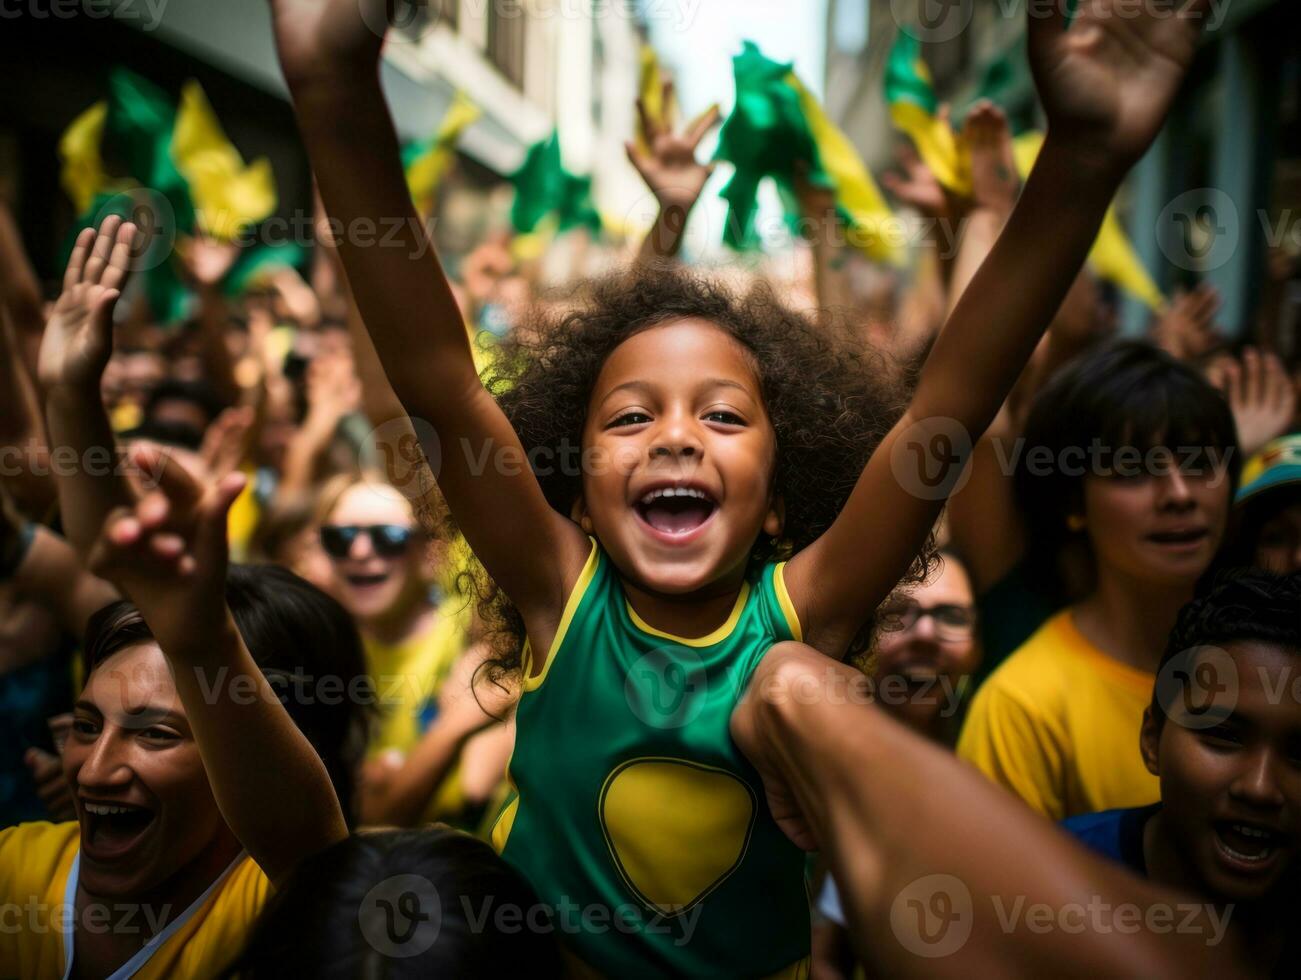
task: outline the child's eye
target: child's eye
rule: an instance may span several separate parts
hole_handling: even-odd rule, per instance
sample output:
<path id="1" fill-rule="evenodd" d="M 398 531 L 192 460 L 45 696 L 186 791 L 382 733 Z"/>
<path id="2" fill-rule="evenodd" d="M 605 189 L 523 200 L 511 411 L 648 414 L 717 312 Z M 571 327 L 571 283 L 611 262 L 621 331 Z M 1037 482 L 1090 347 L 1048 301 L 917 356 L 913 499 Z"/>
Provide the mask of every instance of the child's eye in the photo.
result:
<path id="1" fill-rule="evenodd" d="M 729 425 L 740 426 L 745 425 L 745 420 L 735 413 L 727 410 L 718 409 L 708 412 L 705 416 L 706 421 Z"/>
<path id="2" fill-rule="evenodd" d="M 646 413 L 638 411 L 629 411 L 618 416 L 608 424 L 609 428 L 643 424 L 652 420 Z"/>
<path id="3" fill-rule="evenodd" d="M 180 736 L 173 732 L 163 728 L 151 726 L 139 732 L 140 737 L 153 741 L 176 741 Z"/>

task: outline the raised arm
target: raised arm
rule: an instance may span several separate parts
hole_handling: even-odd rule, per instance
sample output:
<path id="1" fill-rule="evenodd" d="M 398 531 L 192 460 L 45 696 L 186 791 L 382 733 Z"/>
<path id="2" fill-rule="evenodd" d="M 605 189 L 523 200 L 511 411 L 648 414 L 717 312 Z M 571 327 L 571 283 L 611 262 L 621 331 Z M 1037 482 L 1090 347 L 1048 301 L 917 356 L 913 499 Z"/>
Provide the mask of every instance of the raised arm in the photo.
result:
<path id="1" fill-rule="evenodd" d="M 589 545 L 578 527 L 551 509 L 526 462 L 517 434 L 479 379 L 455 299 L 413 206 L 402 172 L 397 137 L 379 85 L 378 60 L 385 24 L 385 0 L 272 0 L 277 47 L 326 210 L 345 231 L 338 246 L 347 277 L 388 378 L 406 410 L 437 433 L 423 447 L 436 465 L 438 484 L 474 552 L 535 629 L 546 633 L 558 624 L 565 595 L 580 573 Z"/>
<path id="2" fill-rule="evenodd" d="M 761 663 L 731 721 L 732 737 L 761 774 L 773 814 L 798 845 L 817 846 L 830 865 L 858 956 L 881 976 L 931 978 L 1003 977 L 1007 978 L 1206 975 L 1255 976 L 1234 936 L 1221 933 L 1227 922 L 1217 918 L 1199 921 L 1199 929 L 1168 929 L 1154 924 L 1186 899 L 1086 852 L 1062 832 L 943 749 L 914 734 L 869 703 L 864 675 L 795 644 L 780 644 Z M 1042 919 L 1019 914 L 1029 908 L 1052 909 L 1054 922 L 1073 922 L 1063 929 L 1040 929 Z"/>
<path id="3" fill-rule="evenodd" d="M 718 121 L 719 109 L 714 105 L 680 132 L 675 131 L 670 110 L 674 104 L 672 82 L 665 82 L 662 102 L 666 109 L 665 119 L 652 118 L 642 98 L 637 100 L 638 118 L 644 146 L 631 141 L 625 145 L 628 157 L 656 201 L 657 216 L 641 247 L 638 262 L 675 259 L 679 254 L 689 216 L 714 168 L 712 163 L 702 164 L 697 161 L 696 153 L 703 138 Z"/>
<path id="4" fill-rule="evenodd" d="M 347 836 L 346 824 L 324 764 L 291 718 L 245 646 L 223 596 L 227 571 L 227 510 L 246 482 L 242 473 L 231 474 L 206 489 L 179 464 L 150 447 L 134 447 L 132 461 L 158 479 L 158 487 L 135 506 L 115 511 L 106 521 L 92 552 L 92 569 L 117 584 L 137 606 L 168 659 L 218 805 L 231 830 L 275 885 L 281 884 L 299 861 Z"/>
<path id="5" fill-rule="evenodd" d="M 44 395 L 50 454 L 62 454 L 74 464 L 55 468 L 62 519 L 67 539 L 84 558 L 113 507 L 132 504 L 134 497 L 115 461 L 116 444 L 100 393 L 101 377 L 112 351 L 112 313 L 129 270 L 136 227 L 110 215 L 98 230 L 86 229 L 78 236 L 64 277 L 63 288 L 46 325 L 39 352 L 39 376 Z"/>
<path id="6" fill-rule="evenodd" d="M 844 510 L 829 530 L 790 562 L 785 578 L 811 643 L 828 654 L 839 655 L 865 619 L 908 568 L 966 465 L 972 444 L 994 419 L 1079 271 L 1120 180 L 1155 137 L 1193 56 L 1207 0 L 1191 0 L 1178 12 L 1145 10 L 1135 17 L 1113 10 L 1114 0 L 1095 0 L 1082 6 L 1068 30 L 1059 9 L 1030 11 L 1027 42 L 1036 83 L 1050 122 L 1043 150 L 1016 206 L 990 254 L 960 298 L 926 362 L 909 408 L 869 461 Z"/>

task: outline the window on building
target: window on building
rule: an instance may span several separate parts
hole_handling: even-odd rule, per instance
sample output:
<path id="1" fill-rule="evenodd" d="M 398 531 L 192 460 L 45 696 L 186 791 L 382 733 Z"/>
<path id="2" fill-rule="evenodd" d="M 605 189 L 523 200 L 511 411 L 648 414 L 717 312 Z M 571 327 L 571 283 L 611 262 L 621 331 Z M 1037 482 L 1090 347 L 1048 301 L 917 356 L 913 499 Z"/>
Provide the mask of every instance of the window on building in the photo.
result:
<path id="1" fill-rule="evenodd" d="M 495 0 L 488 8 L 487 54 L 490 61 L 510 82 L 518 87 L 522 85 L 524 77 L 524 45 L 526 30 L 524 0 Z"/>

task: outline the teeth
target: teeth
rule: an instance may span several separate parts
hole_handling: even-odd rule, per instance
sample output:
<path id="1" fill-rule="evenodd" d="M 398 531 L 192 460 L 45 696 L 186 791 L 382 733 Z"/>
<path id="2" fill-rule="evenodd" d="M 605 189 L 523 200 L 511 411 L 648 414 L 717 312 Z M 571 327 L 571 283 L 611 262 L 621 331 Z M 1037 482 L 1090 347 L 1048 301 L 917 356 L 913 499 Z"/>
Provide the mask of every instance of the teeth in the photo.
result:
<path id="1" fill-rule="evenodd" d="M 98 815 L 113 815 L 132 812 L 133 808 L 89 803 L 85 803 L 84 806 L 87 812 Z"/>
<path id="2" fill-rule="evenodd" d="M 1260 839 L 1268 839 L 1272 836 L 1270 833 L 1242 824 L 1234 824 L 1233 829 L 1239 833 L 1246 837 Z"/>
<path id="3" fill-rule="evenodd" d="M 708 501 L 708 495 L 698 489 L 686 487 L 666 487 L 650 491 L 641 498 L 641 504 L 648 504 L 661 497 L 689 497 Z"/>

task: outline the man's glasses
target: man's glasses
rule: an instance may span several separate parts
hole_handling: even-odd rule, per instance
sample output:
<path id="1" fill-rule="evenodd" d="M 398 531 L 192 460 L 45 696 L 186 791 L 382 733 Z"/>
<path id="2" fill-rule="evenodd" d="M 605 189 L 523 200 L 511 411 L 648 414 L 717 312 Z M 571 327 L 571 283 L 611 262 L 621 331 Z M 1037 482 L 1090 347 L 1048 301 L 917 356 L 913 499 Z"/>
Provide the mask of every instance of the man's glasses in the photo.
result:
<path id="1" fill-rule="evenodd" d="M 386 558 L 400 557 L 405 553 L 414 534 L 413 528 L 400 525 L 383 524 L 371 526 L 345 525 L 323 525 L 320 529 L 320 538 L 323 549 L 329 557 L 336 559 L 347 558 L 356 539 L 362 535 L 368 537 L 376 554 Z"/>
<path id="2" fill-rule="evenodd" d="M 883 628 L 890 631 L 909 631 L 922 619 L 928 617 L 933 621 L 937 637 L 943 640 L 966 640 L 973 636 L 977 617 L 971 607 L 954 604 L 940 604 L 929 607 L 923 607 L 914 603 L 906 603 L 883 610 Z"/>

